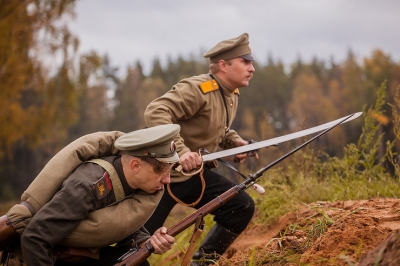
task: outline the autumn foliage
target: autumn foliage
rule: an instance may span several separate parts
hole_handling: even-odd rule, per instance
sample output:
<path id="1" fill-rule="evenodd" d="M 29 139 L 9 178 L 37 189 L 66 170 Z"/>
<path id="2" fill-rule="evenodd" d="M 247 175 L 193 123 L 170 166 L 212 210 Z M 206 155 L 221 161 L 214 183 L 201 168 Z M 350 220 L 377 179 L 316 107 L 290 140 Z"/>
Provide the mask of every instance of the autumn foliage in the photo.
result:
<path id="1" fill-rule="evenodd" d="M 111 130 L 131 131 L 144 126 L 142 114 L 147 104 L 166 91 L 182 78 L 208 72 L 208 62 L 201 57 L 169 59 L 164 68 L 158 59 L 154 60 L 150 73 L 143 73 L 140 61 L 126 69 L 124 74 L 118 73 L 118 67 L 112 66 L 107 55 L 101 56 L 95 51 L 78 54 L 79 41 L 68 28 L 68 23 L 74 16 L 75 1 L 48 1 L 40 0 L 12 1 L 0 0 L 0 183 L 0 200 L 12 199 L 18 197 L 49 159 L 66 144 L 80 136 L 94 131 Z M 369 58 L 360 59 L 350 50 L 344 62 L 325 62 L 316 58 L 310 62 L 304 62 L 300 59 L 288 67 L 271 57 L 257 61 L 255 74 L 249 87 L 241 89 L 240 107 L 233 127 L 246 138 L 259 140 L 278 136 L 321 124 L 361 110 L 366 105 L 371 106 L 376 101 L 376 90 L 384 81 L 387 87 L 386 101 L 391 105 L 400 82 L 400 63 L 392 60 L 390 55 L 380 50 L 374 50 Z M 337 129 L 317 143 L 327 153 L 340 156 L 346 143 L 355 142 L 359 138 L 363 121 L 359 120 Z M 394 139 L 392 123 L 381 127 L 385 140 Z M 381 113 L 391 119 L 390 105 L 385 105 Z M 269 158 L 260 158 L 260 166 Z M 392 149 L 400 151 L 397 143 Z"/>

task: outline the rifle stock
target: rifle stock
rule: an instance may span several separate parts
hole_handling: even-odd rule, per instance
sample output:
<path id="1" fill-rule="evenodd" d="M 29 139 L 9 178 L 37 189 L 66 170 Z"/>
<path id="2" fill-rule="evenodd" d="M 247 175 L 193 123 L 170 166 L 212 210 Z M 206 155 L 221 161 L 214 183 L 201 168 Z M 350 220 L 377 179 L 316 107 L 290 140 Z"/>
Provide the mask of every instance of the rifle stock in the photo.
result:
<path id="1" fill-rule="evenodd" d="M 141 246 L 138 250 L 133 253 L 127 258 L 116 264 L 113 266 L 138 266 L 145 262 L 148 257 L 153 253 L 145 247 L 143 246 Z M 133 256 L 131 255 L 135 254 L 135 256 Z"/>
<path id="2" fill-rule="evenodd" d="M 168 235 L 175 236 L 183 231 L 195 223 L 197 218 L 200 216 L 204 217 L 224 204 L 256 182 L 258 178 L 262 176 L 263 173 L 308 144 L 321 136 L 337 126 L 343 123 L 354 115 L 354 114 L 347 117 L 330 127 L 320 133 L 297 147 L 286 154 L 280 157 L 268 165 L 262 168 L 255 173 L 250 175 L 245 181 L 233 187 L 194 212 L 183 219 L 166 231 Z M 125 255 L 122 261 L 113 266 L 138 266 L 146 260 L 155 250 L 149 242 L 147 244 L 141 245 L 139 249 L 130 253 Z"/>
<path id="3" fill-rule="evenodd" d="M 244 182 L 233 187 L 219 196 L 214 199 L 181 220 L 176 224 L 171 227 L 167 230 L 167 234 L 173 236 L 177 235 L 194 224 L 199 216 L 203 217 L 217 209 L 222 205 L 229 201 L 239 193 L 247 188 Z M 116 264 L 113 266 L 137 266 L 144 262 L 153 252 L 155 250 L 149 242 L 145 245 L 141 245 L 137 251 L 133 251 L 127 258 Z"/>

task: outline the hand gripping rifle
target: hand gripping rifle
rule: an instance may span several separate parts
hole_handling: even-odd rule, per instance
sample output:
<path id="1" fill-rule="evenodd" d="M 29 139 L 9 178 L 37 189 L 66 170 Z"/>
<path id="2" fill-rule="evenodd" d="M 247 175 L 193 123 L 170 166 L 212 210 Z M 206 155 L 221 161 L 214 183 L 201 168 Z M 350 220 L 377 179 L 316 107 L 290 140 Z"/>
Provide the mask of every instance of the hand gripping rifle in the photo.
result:
<path id="1" fill-rule="evenodd" d="M 297 151 L 337 126 L 343 123 L 355 114 L 347 117 L 305 142 L 288 153 L 277 159 L 268 165 L 262 168 L 253 174 L 249 174 L 249 177 L 243 182 L 233 187 L 211 201 L 191 214 L 184 218 L 176 224 L 167 230 L 167 234 L 173 236 L 177 235 L 192 225 L 195 224 L 201 232 L 204 224 L 203 218 L 210 213 L 214 211 L 237 195 L 239 193 L 254 185 L 264 172 L 271 168 Z M 118 259 L 118 263 L 113 266 L 137 266 L 144 262 L 155 250 L 149 242 L 143 244 L 138 248 L 133 248 Z"/>

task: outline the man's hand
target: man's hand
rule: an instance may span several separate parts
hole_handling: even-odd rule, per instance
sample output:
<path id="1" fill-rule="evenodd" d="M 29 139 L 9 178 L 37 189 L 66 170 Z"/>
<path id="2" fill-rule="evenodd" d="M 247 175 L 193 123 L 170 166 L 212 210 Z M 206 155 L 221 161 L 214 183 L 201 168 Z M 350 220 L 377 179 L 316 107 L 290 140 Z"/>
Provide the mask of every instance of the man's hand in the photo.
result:
<path id="1" fill-rule="evenodd" d="M 250 156 L 254 156 L 257 160 L 259 158 L 258 154 L 255 152 L 246 152 L 248 153 L 237 154 L 234 159 L 235 162 L 239 162 L 240 163 L 244 162 L 246 158 Z M 248 145 L 249 143 L 248 141 L 241 139 L 239 139 L 235 141 L 235 147 L 239 147 L 241 146 Z"/>
<path id="2" fill-rule="evenodd" d="M 167 251 L 171 249 L 172 246 L 175 242 L 174 237 L 171 236 L 167 234 L 167 229 L 166 227 L 162 227 L 157 230 L 154 233 L 150 238 L 149 240 L 155 251 L 153 252 L 156 254 L 162 254 Z"/>
<path id="3" fill-rule="evenodd" d="M 183 168 L 186 172 L 188 172 L 193 169 L 199 168 L 201 166 L 202 162 L 202 160 L 199 154 L 195 152 L 187 152 L 183 154 L 182 154 L 179 159 L 179 163 Z"/>

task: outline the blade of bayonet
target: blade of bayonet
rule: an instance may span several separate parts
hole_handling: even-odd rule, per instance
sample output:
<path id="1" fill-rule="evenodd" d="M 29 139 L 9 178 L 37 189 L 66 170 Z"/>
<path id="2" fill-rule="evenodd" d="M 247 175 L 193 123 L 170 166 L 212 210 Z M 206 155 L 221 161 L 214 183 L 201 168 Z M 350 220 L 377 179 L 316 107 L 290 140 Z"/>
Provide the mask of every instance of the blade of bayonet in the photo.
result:
<path id="1" fill-rule="evenodd" d="M 360 116 L 361 116 L 362 112 L 358 112 L 353 114 L 352 114 L 330 122 L 314 127 L 282 136 L 271 139 L 253 143 L 251 144 L 230 149 L 216 152 L 208 154 L 202 155 L 202 159 L 204 162 L 226 157 L 255 150 L 269 146 L 275 145 L 284 142 L 305 136 L 319 132 L 329 128 L 341 121 L 347 119 L 344 123 L 351 121 Z"/>

